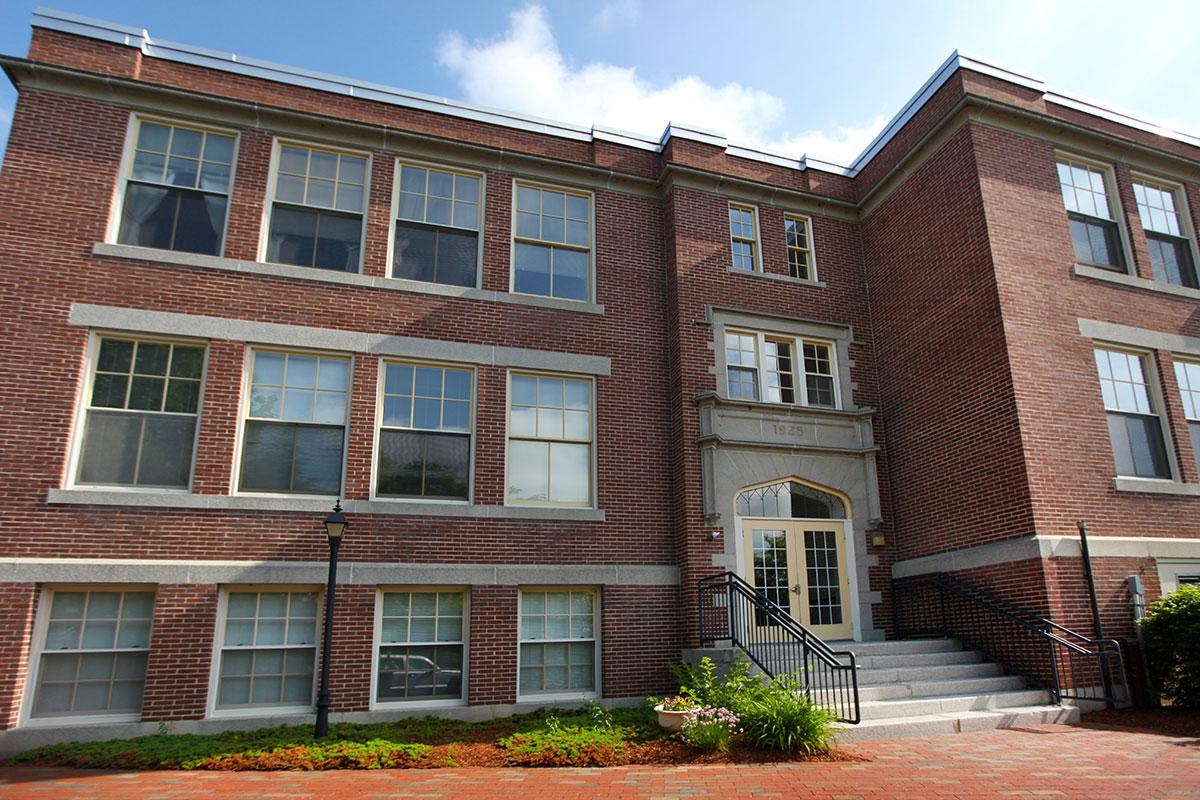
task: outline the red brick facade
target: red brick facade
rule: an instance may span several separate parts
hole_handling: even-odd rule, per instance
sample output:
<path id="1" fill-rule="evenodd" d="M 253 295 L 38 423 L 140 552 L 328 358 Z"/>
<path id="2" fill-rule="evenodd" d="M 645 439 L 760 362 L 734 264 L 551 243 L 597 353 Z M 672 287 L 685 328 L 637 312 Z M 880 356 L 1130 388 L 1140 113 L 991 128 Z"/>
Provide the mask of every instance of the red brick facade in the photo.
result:
<path id="1" fill-rule="evenodd" d="M 218 708 L 230 592 L 322 592 L 327 551 L 321 523 L 334 497 L 240 492 L 250 354 L 257 348 L 351 359 L 340 494 L 351 522 L 341 553 L 331 684 L 334 714 L 404 713 L 413 708 L 473 713 L 548 699 L 631 701 L 669 686 L 668 664 L 696 642 L 695 580 L 723 570 L 750 572 L 737 504 L 741 491 L 793 480 L 845 507 L 843 567 L 851 576 L 844 618 L 858 640 L 896 635 L 892 579 L 949 569 L 1070 626 L 1091 630 L 1075 537 L 1076 519 L 1089 521 L 1102 613 L 1114 634 L 1131 632 L 1126 575 L 1139 574 L 1155 598 L 1165 564 L 1200 563 L 1200 476 L 1173 364 L 1200 358 L 1200 291 L 1156 280 L 1132 182 L 1152 178 L 1175 190 L 1193 255 L 1200 218 L 1200 146 L 1155 135 L 1133 121 L 1080 111 L 1027 83 L 1002 81 L 966 62 L 912 105 L 914 113 L 861 164 L 839 171 L 737 155 L 709 136 L 675 130 L 659 143 L 552 126 L 545 130 L 467 109 L 436 111 L 410 100 L 347 94 L 324 81 L 287 72 L 266 77 L 240 65 L 169 57 L 41 16 L 27 58 L 3 60 L 20 93 L 0 182 L 0 256 L 6 266 L 0 466 L 7 523 L 0 534 L 0 616 L 6 636 L 0 729 L 54 725 L 34 701 L 53 592 L 154 592 L 141 712 L 103 716 L 104 722 L 238 721 L 274 713 L 251 702 L 235 715 Z M 201 344 L 207 352 L 189 490 L 137 491 L 80 483 L 73 474 L 101 335 Z M 144 118 L 235 134 L 236 158 L 221 252 L 203 257 L 129 246 L 116 235 L 135 121 Z M 394 502 L 374 496 L 384 365 L 393 361 L 462 366 L 473 375 L 470 500 L 464 503 Z M 357 273 L 264 264 L 279 140 L 366 154 L 370 168 Z M 522 506 L 507 499 L 512 374 L 562 375 L 592 383 L 591 504 Z M 398 159 L 483 177 L 478 287 L 454 292 L 390 278 Z M 452 703 L 376 702 L 383 592 L 460 592 L 464 690 Z M 514 292 L 515 185 L 579 192 L 590 200 L 590 292 L 582 303 Z M 1092 348 L 1099 341 L 1143 356 L 1172 474 L 1160 480 L 1118 478 Z M 827 348 L 838 401 L 829 409 L 731 395 L 725 334 Z M 1119 237 L 1133 261 L 1124 275 L 1077 265 L 1054 161 L 1065 153 L 1107 170 L 1120 208 Z M 542 651 L 530 643 L 523 597 L 591 597 L 564 638 L 590 646 L 594 677 L 560 692 L 533 692 Z M 731 269 L 729 203 L 754 209 L 757 268 L 748 274 Z M 784 216 L 808 220 L 816 279 L 790 277 Z M 769 363 L 760 355 L 753 374 L 766 392 Z"/>

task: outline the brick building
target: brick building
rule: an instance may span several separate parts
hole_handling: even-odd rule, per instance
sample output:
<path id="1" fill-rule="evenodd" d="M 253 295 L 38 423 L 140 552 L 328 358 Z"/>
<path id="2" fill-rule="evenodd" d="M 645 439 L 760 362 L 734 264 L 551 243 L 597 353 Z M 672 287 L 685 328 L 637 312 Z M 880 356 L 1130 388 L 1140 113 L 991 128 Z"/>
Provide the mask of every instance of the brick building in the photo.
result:
<path id="1" fill-rule="evenodd" d="M 145 32 L 49 11 L 37 13 L 28 58 L 0 57 L 20 95 L 0 182 L 0 253 L 5 261 L 1 468 L 6 519 L 0 551 L 0 743 L 7 748 L 36 738 L 212 728 L 311 719 L 327 547 L 321 521 L 340 497 L 351 524 L 341 551 L 332 663 L 335 720 L 440 712 L 479 716 L 549 702 L 634 700 L 668 687 L 667 664 L 696 642 L 696 579 L 726 570 L 748 577 L 824 638 L 865 642 L 897 635 L 893 582 L 948 570 L 1061 622 L 1090 629 L 1075 520 L 1088 520 L 1102 612 L 1111 635 L 1132 631 L 1126 576 L 1140 575 L 1151 599 L 1200 573 L 1200 292 L 1196 281 L 1200 140 L 1058 94 L 1038 81 L 955 54 L 849 168 L 764 154 L 677 126 L 657 140 L 536 120 L 152 39 Z"/>

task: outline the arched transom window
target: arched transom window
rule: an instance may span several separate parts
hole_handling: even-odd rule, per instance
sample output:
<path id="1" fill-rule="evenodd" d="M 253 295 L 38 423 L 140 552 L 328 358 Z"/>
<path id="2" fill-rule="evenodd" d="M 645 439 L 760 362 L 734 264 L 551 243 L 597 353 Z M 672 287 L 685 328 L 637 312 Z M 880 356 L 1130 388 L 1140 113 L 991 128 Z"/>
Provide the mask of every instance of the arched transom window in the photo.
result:
<path id="1" fill-rule="evenodd" d="M 836 496 L 793 481 L 786 481 L 749 490 L 737 495 L 737 514 L 741 516 L 775 518 L 846 519 L 845 504 Z"/>

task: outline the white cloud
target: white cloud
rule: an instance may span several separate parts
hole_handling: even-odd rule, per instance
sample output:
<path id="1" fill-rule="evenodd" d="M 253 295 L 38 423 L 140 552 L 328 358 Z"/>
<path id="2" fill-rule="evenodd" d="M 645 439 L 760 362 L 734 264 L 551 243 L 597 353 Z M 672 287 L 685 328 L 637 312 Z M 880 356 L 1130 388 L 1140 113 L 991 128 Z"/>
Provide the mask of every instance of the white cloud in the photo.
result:
<path id="1" fill-rule="evenodd" d="M 592 18 L 593 27 L 603 31 L 607 31 L 619 25 L 636 22 L 640 16 L 641 8 L 640 0 L 608 0 Z"/>
<path id="2" fill-rule="evenodd" d="M 533 4 L 510 14 L 508 29 L 492 40 L 468 42 L 457 31 L 445 34 L 439 47 L 439 62 L 455 76 L 470 102 L 583 125 L 600 125 L 657 136 L 669 122 L 700 127 L 723 135 L 732 143 L 797 157 L 806 153 L 823 160 L 848 163 L 880 128 L 843 128 L 832 131 L 812 131 L 791 135 L 779 131 L 786 110 L 782 98 L 732 82 L 716 87 L 691 74 L 658 87 L 639 77 L 635 68 L 595 62 L 576 67 L 567 61 L 559 49 L 544 9 Z"/>

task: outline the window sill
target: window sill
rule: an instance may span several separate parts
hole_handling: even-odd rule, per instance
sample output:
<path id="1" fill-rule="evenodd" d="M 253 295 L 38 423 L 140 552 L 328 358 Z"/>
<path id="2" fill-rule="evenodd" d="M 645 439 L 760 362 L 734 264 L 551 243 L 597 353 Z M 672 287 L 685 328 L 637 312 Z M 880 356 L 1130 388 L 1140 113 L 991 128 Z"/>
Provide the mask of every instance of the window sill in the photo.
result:
<path id="1" fill-rule="evenodd" d="M 712 405 L 726 407 L 743 407 L 747 409 L 783 414 L 788 416 L 803 415 L 846 417 L 869 417 L 878 413 L 874 407 L 859 407 L 851 409 L 784 403 L 773 403 L 743 398 L 729 398 L 723 397 L 712 391 L 698 393 L 695 400 L 698 406 Z"/>
<path id="2" fill-rule="evenodd" d="M 1200 497 L 1200 484 L 1183 483 L 1162 479 L 1123 477 L 1113 478 L 1113 487 L 1116 492 L 1132 492 L 1167 495 Z"/>
<path id="3" fill-rule="evenodd" d="M 727 272 L 731 274 L 754 277 L 798 285 L 814 287 L 815 288 L 826 288 L 827 284 L 821 281 L 796 278 L 789 275 L 784 275 L 759 271 L 749 271 L 736 269 L 732 267 L 728 267 Z"/>
<path id="4" fill-rule="evenodd" d="M 408 279 L 379 277 L 264 262 L 236 260 L 215 256 L 109 243 L 95 243 L 92 250 L 94 255 L 181 266 L 222 270 L 226 271 L 346 285 L 367 288 L 406 292 L 479 301 L 503 303 L 603 315 L 604 305 L 587 302 L 501 292 L 425 282 Z"/>
<path id="5" fill-rule="evenodd" d="M 1074 267 L 1074 274 L 1081 277 L 1112 283 L 1132 288 L 1191 299 L 1200 299 L 1200 289 L 1196 289 L 1143 278 L 1127 274 L 1076 263 Z"/>
<path id="6" fill-rule="evenodd" d="M 131 714 L 99 714 L 90 716 L 30 717 L 22 720 L 17 727 L 26 729 L 33 728 L 76 727 L 100 725 L 137 723 L 142 722 L 141 713 Z"/>
<path id="7" fill-rule="evenodd" d="M 301 512 L 327 513 L 330 507 L 330 499 L 308 497 L 203 495 L 168 492 L 161 493 L 73 489 L 51 489 L 46 496 L 49 505 L 84 505 L 123 506 L 131 508 L 168 508 L 225 511 Z M 446 503 L 348 500 L 342 502 L 346 513 L 409 516 L 457 517 L 483 519 L 523 519 L 580 522 L 605 522 L 603 509 L 583 508 L 556 508 L 473 505 L 456 502 Z"/>

